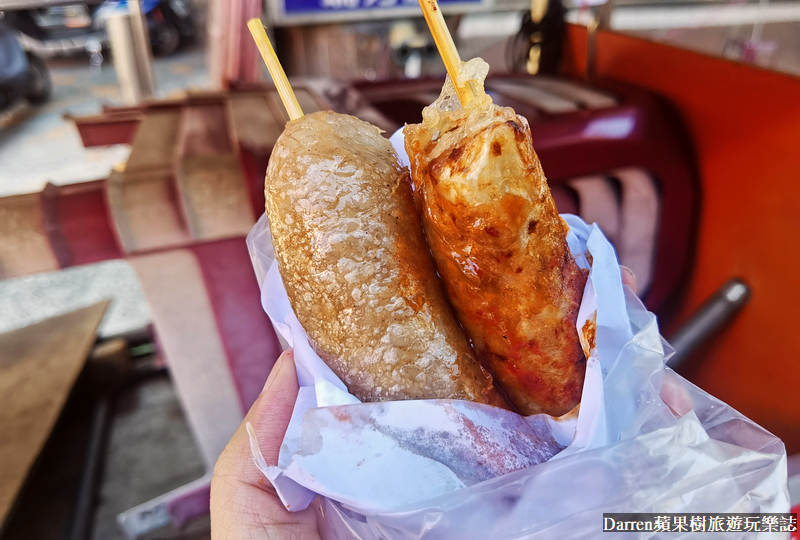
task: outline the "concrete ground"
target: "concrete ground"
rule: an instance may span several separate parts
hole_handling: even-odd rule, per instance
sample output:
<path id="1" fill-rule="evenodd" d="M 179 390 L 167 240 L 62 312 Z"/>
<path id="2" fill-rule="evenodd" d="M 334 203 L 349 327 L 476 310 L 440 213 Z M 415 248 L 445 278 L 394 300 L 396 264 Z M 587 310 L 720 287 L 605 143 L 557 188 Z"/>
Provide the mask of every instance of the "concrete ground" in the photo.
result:
<path id="1" fill-rule="evenodd" d="M 0 131 L 0 196 L 40 191 L 47 181 L 57 184 L 64 184 L 104 178 L 115 164 L 126 161 L 129 151 L 127 144 L 100 148 L 84 149 L 77 131 L 72 122 L 65 120 L 64 115 L 82 116 L 100 113 L 103 105 L 123 105 L 114 69 L 107 58 L 100 69 L 91 69 L 87 57 L 49 60 L 53 86 L 52 98 L 47 104 L 31 109 L 21 122 Z M 208 86 L 204 49 L 192 48 L 166 58 L 155 58 L 153 65 L 157 97 L 165 97 L 188 88 L 203 88 Z"/>
<path id="2" fill-rule="evenodd" d="M 59 271 L 38 274 L 0 281 L 0 332 L 10 331 L 105 299 L 113 299 L 99 329 L 99 336 L 106 337 L 145 327 L 150 323 L 150 315 L 142 291 L 132 267 L 126 261 L 116 260 L 86 266 L 74 267 Z"/>
<path id="3" fill-rule="evenodd" d="M 125 537 L 116 525 L 116 517 L 119 513 L 202 477 L 205 471 L 185 420 L 172 384 L 166 376 L 159 376 L 133 387 L 117 399 L 108 443 L 103 477 L 98 494 L 98 502 L 91 539 L 96 540 L 124 540 Z M 209 537 L 209 522 L 207 516 L 190 523 L 182 532 L 169 527 L 155 531 L 150 538 L 196 540 Z"/>

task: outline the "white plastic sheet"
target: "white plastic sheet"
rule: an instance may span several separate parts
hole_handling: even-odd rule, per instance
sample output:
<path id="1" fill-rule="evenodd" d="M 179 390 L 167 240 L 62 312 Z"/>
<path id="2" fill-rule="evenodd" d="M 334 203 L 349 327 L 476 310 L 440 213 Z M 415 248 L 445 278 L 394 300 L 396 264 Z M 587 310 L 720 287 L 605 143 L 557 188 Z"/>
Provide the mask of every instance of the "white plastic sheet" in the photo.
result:
<path id="1" fill-rule="evenodd" d="M 707 512 L 788 512 L 785 447 L 778 438 L 664 367 L 671 350 L 659 333 L 655 318 L 629 289 L 623 290 L 615 251 L 599 229 L 573 216 L 564 216 L 571 228 L 569 243 L 580 265 L 589 268 L 586 255 L 590 253 L 592 265 L 577 324 L 579 330 L 589 318 L 596 317 L 596 348 L 590 352 L 579 415 L 556 420 L 544 415 L 526 418 L 487 406 L 449 400 L 411 401 L 361 404 L 309 346 L 305 333 L 293 313 L 275 262 L 266 217 L 262 217 L 247 239 L 262 292 L 262 303 L 283 340 L 294 349 L 301 391 L 280 452 L 278 466 L 267 466 L 253 440 L 254 458 L 290 510 L 305 509 L 319 493 L 329 538 L 528 538 L 541 539 L 637 537 L 628 533 L 601 533 L 603 512 Z M 723 533 L 708 533 L 707 538 L 786 538 L 785 533 Z M 637 538 L 656 538 L 659 533 L 641 533 Z M 683 538 L 677 533 L 664 533 L 664 538 Z M 485 448 L 504 449 L 492 454 Z"/>

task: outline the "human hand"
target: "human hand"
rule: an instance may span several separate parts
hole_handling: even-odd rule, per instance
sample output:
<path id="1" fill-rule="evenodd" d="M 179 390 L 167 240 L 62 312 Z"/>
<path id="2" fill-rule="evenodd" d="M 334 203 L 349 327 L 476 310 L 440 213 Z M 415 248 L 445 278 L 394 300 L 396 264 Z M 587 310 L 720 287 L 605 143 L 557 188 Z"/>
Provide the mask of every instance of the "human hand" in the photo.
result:
<path id="1" fill-rule="evenodd" d="M 211 540 L 238 539 L 319 539 L 316 514 L 312 508 L 297 512 L 287 511 L 269 482 L 257 468 L 251 454 L 249 437 L 245 427 L 248 422 L 252 425 L 266 464 L 276 465 L 280 447 L 290 420 L 299 389 L 292 351 L 287 349 L 277 360 L 262 391 L 216 463 L 211 484 Z"/>
<path id="2" fill-rule="evenodd" d="M 623 265 L 620 265 L 620 269 L 622 281 L 623 285 L 627 285 L 631 288 L 633 292 L 638 294 L 638 285 L 636 277 L 632 270 L 627 267 Z"/>

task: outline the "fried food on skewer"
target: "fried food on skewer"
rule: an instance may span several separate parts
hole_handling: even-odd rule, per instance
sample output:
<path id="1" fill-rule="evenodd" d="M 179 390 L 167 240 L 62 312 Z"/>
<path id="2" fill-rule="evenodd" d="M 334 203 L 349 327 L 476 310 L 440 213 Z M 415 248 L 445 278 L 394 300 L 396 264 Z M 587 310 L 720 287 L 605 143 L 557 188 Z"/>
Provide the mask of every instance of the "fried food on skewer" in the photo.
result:
<path id="1" fill-rule="evenodd" d="M 463 65 L 456 84 L 479 89 L 474 98 L 462 107 L 449 79 L 438 100 L 424 110 L 422 124 L 407 125 L 404 133 L 418 205 L 428 243 L 456 315 L 473 342 L 476 351 L 510 401 L 522 414 L 546 413 L 557 416 L 569 412 L 580 402 L 586 363 L 575 326 L 586 278 L 569 251 L 566 238 L 568 227 L 558 213 L 536 153 L 527 121 L 510 108 L 496 106 L 481 87 L 489 67 L 479 58 Z"/>
<path id="2" fill-rule="evenodd" d="M 273 150 L 266 176 L 266 207 L 278 265 L 295 314 L 306 331 L 313 348 L 361 401 L 446 398 L 470 400 L 509 408 L 485 370 L 478 363 L 445 298 L 441 283 L 437 277 L 413 202 L 408 170 L 400 165 L 395 151 L 377 128 L 352 116 L 320 111 L 289 122 Z"/>

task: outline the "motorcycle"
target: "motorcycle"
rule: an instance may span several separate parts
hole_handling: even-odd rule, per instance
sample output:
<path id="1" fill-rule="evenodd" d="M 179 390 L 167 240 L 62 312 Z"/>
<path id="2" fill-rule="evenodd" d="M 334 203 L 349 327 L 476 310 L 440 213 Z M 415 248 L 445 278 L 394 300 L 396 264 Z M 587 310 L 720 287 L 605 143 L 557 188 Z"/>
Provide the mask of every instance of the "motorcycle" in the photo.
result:
<path id="1" fill-rule="evenodd" d="M 96 1 L 92 2 L 5 12 L 6 21 L 22 34 L 21 38 L 26 49 L 33 50 L 45 56 L 80 54 L 98 42 L 103 46 L 107 46 L 106 23 L 110 14 L 128 11 L 127 0 Z M 189 0 L 142 0 L 141 9 L 145 15 L 151 43 L 154 54 L 164 56 L 172 54 L 183 45 L 192 41 L 195 36 L 194 11 Z"/>
<path id="2" fill-rule="evenodd" d="M 178 50 L 180 46 L 193 40 L 195 36 L 195 29 L 193 11 L 189 0 L 143 0 L 142 9 L 146 16 L 149 34 L 154 54 L 162 56 L 170 55 Z M 108 18 L 113 13 L 128 10 L 127 0 L 107 0 L 96 10 L 93 16 L 93 25 L 95 29 L 104 29 Z"/>
<path id="3" fill-rule="evenodd" d="M 0 110 L 23 98 L 34 104 L 42 103 L 49 98 L 52 88 L 52 83 L 47 66 L 39 56 L 32 52 L 26 52 L 18 41 L 16 33 L 11 27 L 0 19 Z"/>

